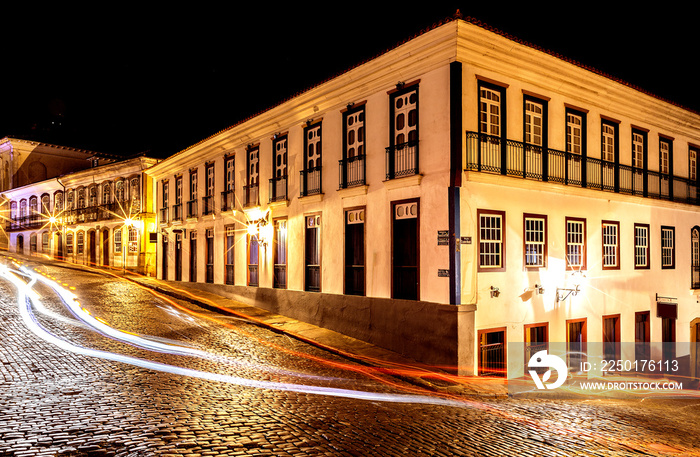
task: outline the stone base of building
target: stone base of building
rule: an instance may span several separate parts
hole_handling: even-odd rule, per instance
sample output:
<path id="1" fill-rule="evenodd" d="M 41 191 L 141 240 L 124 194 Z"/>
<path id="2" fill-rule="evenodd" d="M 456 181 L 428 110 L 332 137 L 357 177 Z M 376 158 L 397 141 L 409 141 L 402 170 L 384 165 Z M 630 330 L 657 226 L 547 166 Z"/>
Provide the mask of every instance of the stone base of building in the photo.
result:
<path id="1" fill-rule="evenodd" d="M 474 358 L 474 319 L 475 305 L 448 305 L 429 302 L 308 292 L 293 290 L 201 283 L 187 283 L 188 286 L 212 293 L 346 335 L 392 351 L 419 362 L 436 367 L 455 374 L 473 374 Z"/>

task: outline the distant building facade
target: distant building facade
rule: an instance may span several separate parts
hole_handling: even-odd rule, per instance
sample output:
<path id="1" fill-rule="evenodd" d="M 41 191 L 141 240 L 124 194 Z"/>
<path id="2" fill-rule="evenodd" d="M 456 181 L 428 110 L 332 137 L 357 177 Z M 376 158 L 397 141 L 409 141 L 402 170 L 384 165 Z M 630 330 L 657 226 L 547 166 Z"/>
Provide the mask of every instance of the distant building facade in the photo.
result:
<path id="1" fill-rule="evenodd" d="M 9 190 L 1 194 L 5 197 L 4 214 L 7 219 L 5 230 L 9 239 L 9 251 L 27 255 L 39 255 L 85 265 L 100 266 L 154 275 L 155 271 L 155 243 L 150 242 L 149 233 L 155 232 L 155 215 L 153 211 L 153 191 L 143 171 L 157 162 L 153 159 L 140 157 L 83 170 Z"/>

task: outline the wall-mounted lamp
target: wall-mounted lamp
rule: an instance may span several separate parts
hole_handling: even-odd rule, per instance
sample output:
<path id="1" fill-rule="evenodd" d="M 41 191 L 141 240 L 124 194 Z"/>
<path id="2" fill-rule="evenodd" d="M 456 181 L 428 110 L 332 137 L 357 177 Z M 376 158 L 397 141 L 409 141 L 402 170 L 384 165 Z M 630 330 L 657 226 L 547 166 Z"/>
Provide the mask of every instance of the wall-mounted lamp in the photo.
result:
<path id="1" fill-rule="evenodd" d="M 396 88 L 400 90 L 401 89 L 405 86 L 405 82 L 401 81 L 400 81 L 396 84 Z"/>
<path id="2" fill-rule="evenodd" d="M 570 295 L 576 296 L 580 291 L 578 283 L 574 288 L 557 288 L 556 291 L 556 297 L 558 302 L 566 300 Z"/>
<path id="3" fill-rule="evenodd" d="M 490 289 L 490 294 L 491 298 L 494 298 L 499 296 L 500 295 L 500 291 L 498 287 L 491 286 Z"/>
<path id="4" fill-rule="evenodd" d="M 534 287 L 534 289 L 536 293 L 541 295 L 544 294 L 545 289 L 544 288 L 541 284 L 535 284 Z"/>
<path id="5" fill-rule="evenodd" d="M 249 235 L 257 238 L 258 242 L 262 247 L 266 247 L 268 243 L 268 236 L 267 232 L 265 228 L 268 224 L 267 215 L 268 217 L 269 212 L 262 213 L 258 211 L 254 213 L 249 213 L 249 221 L 247 227 L 247 231 Z"/>

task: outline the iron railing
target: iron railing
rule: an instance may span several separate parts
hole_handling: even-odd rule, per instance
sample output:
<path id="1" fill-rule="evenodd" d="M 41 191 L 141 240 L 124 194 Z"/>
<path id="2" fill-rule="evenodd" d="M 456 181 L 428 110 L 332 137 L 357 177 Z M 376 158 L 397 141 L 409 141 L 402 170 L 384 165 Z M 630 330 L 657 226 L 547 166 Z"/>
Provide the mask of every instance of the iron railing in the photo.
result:
<path id="1" fill-rule="evenodd" d="M 386 180 L 410 176 L 418 174 L 418 144 L 413 141 L 386 148 Z"/>
<path id="2" fill-rule="evenodd" d="M 466 132 L 466 170 L 500 174 L 534 180 L 554 182 L 566 185 L 668 200 L 696 205 L 700 205 L 700 195 L 698 191 L 698 182 L 682 177 L 595 158 L 569 152 L 532 146 L 525 143 L 473 132 Z"/>
<path id="3" fill-rule="evenodd" d="M 269 180 L 269 203 L 283 201 L 287 200 L 287 176 L 279 176 L 281 177 L 276 177 Z"/>
<path id="4" fill-rule="evenodd" d="M 305 196 L 316 195 L 322 193 L 321 187 L 322 177 L 322 170 L 321 166 L 319 166 L 300 171 L 300 196 L 304 197 Z"/>
<path id="5" fill-rule="evenodd" d="M 244 186 L 245 198 L 245 206 L 248 207 L 255 206 L 259 206 L 259 186 L 256 184 L 251 184 L 253 185 Z"/>
<path id="6" fill-rule="evenodd" d="M 221 212 L 233 210 L 235 207 L 235 195 L 234 190 L 226 190 L 221 193 Z"/>
<path id="7" fill-rule="evenodd" d="M 364 154 L 362 155 L 339 160 L 339 188 L 343 189 L 356 186 L 364 185 L 365 181 L 366 163 Z"/>

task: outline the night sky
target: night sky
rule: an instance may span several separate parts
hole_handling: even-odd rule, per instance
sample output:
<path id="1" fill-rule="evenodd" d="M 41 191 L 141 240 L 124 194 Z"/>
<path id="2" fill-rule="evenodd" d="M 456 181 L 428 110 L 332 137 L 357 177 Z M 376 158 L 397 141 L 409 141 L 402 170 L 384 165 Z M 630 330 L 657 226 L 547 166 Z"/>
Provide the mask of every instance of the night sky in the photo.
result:
<path id="1" fill-rule="evenodd" d="M 696 81 L 698 37 L 692 24 L 694 14 L 686 7 L 673 9 L 666 3 L 663 11 L 604 8 L 592 5 L 579 14 L 561 5 L 562 13 L 535 7 L 481 6 L 475 2 L 453 2 L 393 10 L 379 9 L 370 3 L 363 8 L 354 3 L 325 2 L 321 8 L 290 1 L 281 7 L 259 2 L 260 6 L 161 10 L 134 5 L 113 4 L 114 10 L 65 10 L 15 11 L 5 17 L 0 48 L 3 52 L 3 107 L 0 119 L 0 137 L 13 136 L 125 156 L 141 153 L 164 158 L 398 44 L 460 9 L 464 16 L 471 16 L 516 37 L 578 61 L 700 113 L 700 94 Z"/>

